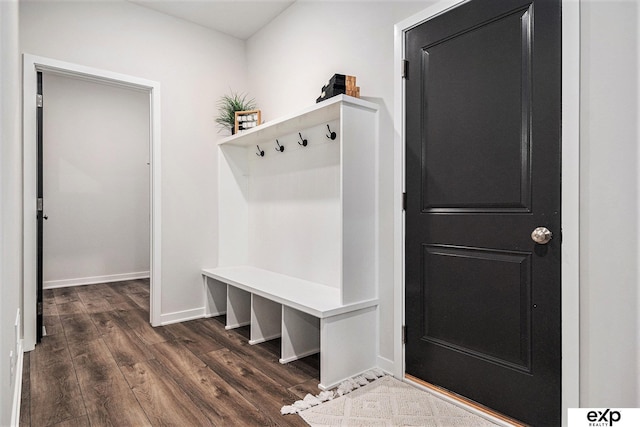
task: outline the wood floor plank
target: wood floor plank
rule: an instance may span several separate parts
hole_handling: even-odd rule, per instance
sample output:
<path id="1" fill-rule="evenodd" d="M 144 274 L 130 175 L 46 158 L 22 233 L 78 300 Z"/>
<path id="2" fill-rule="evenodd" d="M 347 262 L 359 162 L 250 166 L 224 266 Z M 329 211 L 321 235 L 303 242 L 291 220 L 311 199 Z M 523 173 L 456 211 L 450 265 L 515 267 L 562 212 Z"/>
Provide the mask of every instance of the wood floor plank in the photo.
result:
<path id="1" fill-rule="evenodd" d="M 97 294 L 113 305 L 129 301 L 125 293 L 118 287 L 118 283 L 111 284 L 107 284 L 102 288 L 96 290 Z"/>
<path id="2" fill-rule="evenodd" d="M 95 284 L 91 285 L 81 286 L 76 287 L 76 292 L 80 300 L 84 303 L 95 301 L 103 300 L 103 298 L 99 291 L 103 287 L 99 284 Z"/>
<path id="3" fill-rule="evenodd" d="M 20 418 L 19 427 L 27 427 L 31 425 L 31 394 L 30 390 L 31 384 L 30 358 L 31 352 L 24 353 L 22 379 L 21 399 L 20 410 Z"/>
<path id="4" fill-rule="evenodd" d="M 121 303 L 114 306 L 118 315 L 122 318 L 129 327 L 129 328 L 134 329 L 142 327 L 149 325 L 149 313 L 141 309 L 135 304 L 132 302 L 130 303 Z"/>
<path id="5" fill-rule="evenodd" d="M 92 426 L 150 426 L 151 424 L 125 379 L 120 375 L 116 376 L 115 374 L 107 379 L 93 383 L 89 386 L 81 386 L 88 413 L 88 417 Z"/>
<path id="6" fill-rule="evenodd" d="M 67 420 L 61 422 L 51 426 L 49 427 L 88 427 L 91 425 L 89 421 L 89 419 L 86 415 L 80 417 Z"/>
<path id="7" fill-rule="evenodd" d="M 76 355 L 72 355 L 73 364 L 80 384 L 89 384 L 108 379 L 110 376 L 120 372 L 119 368 L 115 360 L 108 347 L 104 342 L 102 337 L 94 340 L 85 342 L 83 348 L 78 351 Z"/>
<path id="8" fill-rule="evenodd" d="M 41 341 L 30 354 L 30 370 L 35 371 L 45 369 L 60 363 L 71 363 L 71 356 L 69 352 L 66 338 L 64 334 L 57 334 L 44 336 Z"/>
<path id="9" fill-rule="evenodd" d="M 62 315 L 60 317 L 72 358 L 81 353 L 85 343 L 98 339 L 101 336 L 87 313 Z"/>
<path id="10" fill-rule="evenodd" d="M 213 424 L 223 426 L 238 425 L 240 419 L 243 425 L 265 425 L 274 424 L 271 420 L 245 399 L 242 395 L 208 367 L 204 367 L 197 370 L 188 372 L 183 376 L 175 379 L 176 381 Z"/>
<path id="11" fill-rule="evenodd" d="M 123 294 L 123 298 L 119 302 L 111 304 L 113 309 L 119 313 L 124 313 L 130 310 L 134 310 L 139 309 L 141 308 L 136 304 L 125 294 Z"/>
<path id="12" fill-rule="evenodd" d="M 288 391 L 298 397 L 296 398 L 302 400 L 308 394 L 314 395 L 318 395 L 320 392 L 319 387 L 318 389 L 319 379 L 313 378 L 298 384 L 289 388 L 288 387 Z"/>
<path id="13" fill-rule="evenodd" d="M 199 426 L 213 425 L 210 421 L 184 392 L 173 379 L 169 378 L 157 360 L 150 360 L 146 362 L 141 362 L 131 366 L 123 366 L 122 370 L 137 399 L 153 425 L 167 425 L 184 426 L 188 425 Z"/>
<path id="14" fill-rule="evenodd" d="M 59 314 L 57 309 L 57 305 L 54 298 L 43 298 L 43 315 L 46 316 L 56 316 Z"/>
<path id="15" fill-rule="evenodd" d="M 131 300 L 139 307 L 147 312 L 149 312 L 150 308 L 150 295 L 146 293 L 131 293 L 126 296 Z"/>
<path id="16" fill-rule="evenodd" d="M 60 334 L 64 335 L 64 331 L 60 319 L 58 315 L 43 315 L 43 324 L 45 328 L 47 337 L 48 336 Z"/>
<path id="17" fill-rule="evenodd" d="M 86 313 L 87 311 L 84 304 L 79 300 L 57 304 L 57 309 L 58 315 L 66 315 L 73 314 Z"/>
<path id="18" fill-rule="evenodd" d="M 240 331 L 243 335 L 236 333 L 236 330 L 228 331 L 224 329 L 224 324 L 212 318 L 195 321 L 212 332 L 212 337 L 220 342 L 221 345 L 248 360 L 255 359 L 257 353 L 261 359 L 262 372 L 275 379 L 286 388 L 299 384 L 308 380 L 310 376 L 319 379 L 319 359 L 312 357 L 304 360 L 283 364 L 279 363 L 280 355 L 280 340 L 278 339 L 255 345 L 249 345 L 247 339 L 244 335 L 244 331 Z"/>
<path id="19" fill-rule="evenodd" d="M 133 329 L 132 330 L 139 338 L 143 343 L 147 345 L 151 345 L 167 341 L 173 340 L 176 338 L 164 327 L 152 327 L 149 323 L 144 325 Z"/>
<path id="20" fill-rule="evenodd" d="M 83 352 L 73 359 L 79 385 L 82 391 L 89 418 L 92 425 L 149 425 L 149 421 L 136 399 L 108 347 L 101 338 L 87 342 Z"/>
<path id="21" fill-rule="evenodd" d="M 127 295 L 136 294 L 143 294 L 150 295 L 150 284 L 149 279 L 140 279 L 138 280 L 133 280 L 120 282 L 121 289 L 124 289 Z"/>
<path id="22" fill-rule="evenodd" d="M 283 417 L 280 413 L 281 407 L 292 403 L 298 398 L 274 380 L 263 374 L 259 368 L 249 363 L 239 356 L 227 349 L 223 349 L 204 354 L 200 357 L 209 367 L 237 390 L 251 403 L 268 416 L 276 423 L 282 425 L 306 425 L 306 423 L 298 423 L 296 419 L 291 417 Z"/>
<path id="23" fill-rule="evenodd" d="M 125 321 L 113 310 L 109 311 L 94 313 L 89 313 L 89 317 L 98 331 L 102 335 L 107 334 L 114 328 L 120 328 L 122 329 L 129 328 Z"/>
<path id="24" fill-rule="evenodd" d="M 207 365 L 185 347 L 181 342 L 174 340 L 156 344 L 149 347 L 150 351 L 163 366 L 171 376 L 173 378 L 180 377 L 190 372 L 197 371 Z"/>
<path id="25" fill-rule="evenodd" d="M 84 415 L 86 412 L 81 394 L 72 364 L 61 362 L 39 370 L 31 371 L 31 426 L 47 426 Z"/>
<path id="26" fill-rule="evenodd" d="M 79 297 L 78 297 L 76 289 L 73 287 L 68 287 L 64 288 L 57 288 L 53 289 L 53 296 L 54 294 L 55 303 L 59 305 L 62 304 L 77 301 L 79 301 Z"/>
<path id="27" fill-rule="evenodd" d="M 140 342 L 139 338 L 129 329 L 122 329 L 114 326 L 108 333 L 103 335 L 102 339 L 108 347 L 114 359 L 119 366 L 126 365 L 132 365 L 138 362 L 145 361 L 155 357 L 153 352 L 147 346 Z"/>
<path id="28" fill-rule="evenodd" d="M 87 313 L 98 313 L 107 311 L 111 311 L 113 308 L 111 304 L 105 299 L 100 299 L 98 300 L 91 300 L 83 301 L 84 306 Z"/>
<path id="29" fill-rule="evenodd" d="M 204 330 L 198 321 L 190 321 L 188 322 L 178 323 L 165 326 L 165 327 L 175 338 L 181 342 L 191 351 L 195 354 L 198 355 L 221 349 L 223 347 L 214 338 L 210 331 Z"/>

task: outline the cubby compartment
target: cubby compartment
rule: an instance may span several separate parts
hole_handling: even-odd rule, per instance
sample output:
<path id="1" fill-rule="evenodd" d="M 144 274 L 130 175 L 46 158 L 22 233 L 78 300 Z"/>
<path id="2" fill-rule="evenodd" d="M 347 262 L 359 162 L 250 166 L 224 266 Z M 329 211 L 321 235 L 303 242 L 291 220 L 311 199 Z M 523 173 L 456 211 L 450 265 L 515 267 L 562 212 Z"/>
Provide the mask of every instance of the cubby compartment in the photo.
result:
<path id="1" fill-rule="evenodd" d="M 248 325 L 251 323 L 251 293 L 230 285 L 227 285 L 227 312 L 225 329 L 232 329 Z"/>
<path id="2" fill-rule="evenodd" d="M 261 297 L 252 293 L 251 320 L 251 327 L 249 343 L 253 345 L 280 337 L 282 332 L 282 305 L 269 299 Z"/>
<path id="3" fill-rule="evenodd" d="M 320 352 L 320 319 L 311 315 L 289 307 L 284 306 L 282 312 L 282 338 L 280 363 L 286 363 Z"/>

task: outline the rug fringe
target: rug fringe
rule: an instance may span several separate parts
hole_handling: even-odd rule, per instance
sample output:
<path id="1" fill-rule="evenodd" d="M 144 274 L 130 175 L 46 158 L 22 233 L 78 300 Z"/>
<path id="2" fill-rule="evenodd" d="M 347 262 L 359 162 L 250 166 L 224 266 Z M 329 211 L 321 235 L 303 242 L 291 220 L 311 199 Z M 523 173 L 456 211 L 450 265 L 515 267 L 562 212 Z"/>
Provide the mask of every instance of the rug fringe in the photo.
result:
<path id="1" fill-rule="evenodd" d="M 375 380 L 387 374 L 380 368 L 373 368 L 353 378 L 349 378 L 338 385 L 335 391 L 331 390 L 322 391 L 316 397 L 308 393 L 304 399 L 296 401 L 291 405 L 286 405 L 281 408 L 281 415 L 296 414 L 300 412 L 322 403 L 347 394 L 354 390 L 366 385 Z"/>

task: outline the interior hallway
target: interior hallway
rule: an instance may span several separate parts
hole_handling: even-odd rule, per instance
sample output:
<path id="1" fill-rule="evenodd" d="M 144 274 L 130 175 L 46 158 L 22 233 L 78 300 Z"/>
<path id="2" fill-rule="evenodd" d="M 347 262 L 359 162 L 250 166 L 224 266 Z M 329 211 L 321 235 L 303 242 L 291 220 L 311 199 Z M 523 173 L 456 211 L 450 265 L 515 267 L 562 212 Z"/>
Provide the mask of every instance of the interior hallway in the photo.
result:
<path id="1" fill-rule="evenodd" d="M 280 407 L 302 398 L 308 393 L 318 394 L 319 360 L 317 355 L 284 365 L 278 363 L 280 339 L 253 346 L 247 343 L 248 327 L 229 331 L 224 330 L 224 318 L 202 319 L 155 328 L 149 325 L 149 280 L 139 280 L 50 290 L 45 291 L 44 319 L 47 334 L 33 352 L 25 354 L 20 426 L 157 425 L 272 425 L 305 426 L 305 422 L 298 416 L 281 416 Z"/>

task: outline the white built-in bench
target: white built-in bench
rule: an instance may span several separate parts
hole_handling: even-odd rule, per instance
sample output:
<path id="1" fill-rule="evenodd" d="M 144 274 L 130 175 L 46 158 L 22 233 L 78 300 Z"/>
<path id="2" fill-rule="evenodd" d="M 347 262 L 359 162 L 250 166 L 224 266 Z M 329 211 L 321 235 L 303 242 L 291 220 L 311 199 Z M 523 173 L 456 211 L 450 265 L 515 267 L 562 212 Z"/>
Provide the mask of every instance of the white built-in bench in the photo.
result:
<path id="1" fill-rule="evenodd" d="M 250 344 L 256 344 L 272 339 L 281 337 L 281 363 L 286 363 L 320 352 L 320 389 L 330 388 L 347 378 L 361 373 L 375 366 L 376 318 L 377 299 L 351 304 L 341 304 L 340 289 L 249 266 L 202 269 L 207 295 L 206 313 L 208 317 L 226 314 L 227 329 L 250 325 Z"/>
<path id="2" fill-rule="evenodd" d="M 250 325 L 250 343 L 255 344 L 281 336 L 281 362 L 286 363 L 320 351 L 320 388 L 326 389 L 376 366 L 379 251 L 378 190 L 378 105 L 364 100 L 341 95 L 218 141 L 218 268 L 203 269 L 207 316 L 226 315 L 227 329 Z"/>

